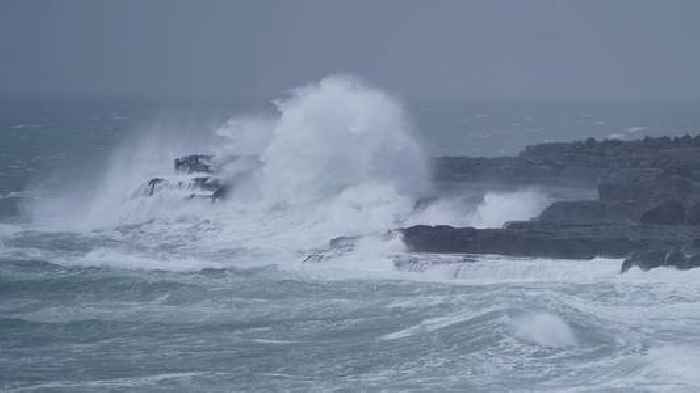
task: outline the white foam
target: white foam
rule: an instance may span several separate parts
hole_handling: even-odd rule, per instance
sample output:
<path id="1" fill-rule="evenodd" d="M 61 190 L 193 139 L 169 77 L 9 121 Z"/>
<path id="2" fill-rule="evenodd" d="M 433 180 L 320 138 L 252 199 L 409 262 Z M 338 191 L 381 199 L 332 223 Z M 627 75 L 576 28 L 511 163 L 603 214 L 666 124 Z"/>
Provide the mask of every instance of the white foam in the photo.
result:
<path id="1" fill-rule="evenodd" d="M 658 373 L 680 385 L 700 389 L 700 373 L 698 373 L 698 364 L 700 364 L 700 345 L 690 345 L 672 345 L 653 348 L 649 350 L 648 359 L 651 363 L 650 368 L 651 372 Z"/>
<path id="2" fill-rule="evenodd" d="M 410 216 L 405 225 L 416 225 L 420 224 L 427 225 L 441 225 L 464 226 L 469 226 L 473 224 L 473 217 L 476 206 L 472 206 L 461 198 L 459 197 L 446 196 L 435 201 L 423 209 L 418 211 Z"/>
<path id="3" fill-rule="evenodd" d="M 296 344 L 301 343 L 300 341 L 288 340 L 284 340 L 264 339 L 253 339 L 254 342 L 264 344 L 279 345 L 283 345 Z"/>
<path id="4" fill-rule="evenodd" d="M 635 126 L 633 127 L 629 127 L 625 129 L 625 132 L 631 134 L 640 133 L 638 132 L 644 131 L 648 129 L 648 127 L 642 126 Z"/>
<path id="5" fill-rule="evenodd" d="M 484 197 L 484 201 L 478 206 L 476 210 L 470 218 L 470 225 L 481 228 L 486 227 L 501 227 L 506 221 L 517 221 L 526 220 L 538 216 L 552 201 L 544 194 L 534 189 L 527 189 L 514 192 L 488 192 Z"/>
<path id="6" fill-rule="evenodd" d="M 475 206 L 466 201 L 461 196 L 449 196 L 440 198 L 415 214 L 408 219 L 407 224 L 412 225 L 420 224 L 431 225 L 471 226 L 479 228 L 494 228 L 501 227 L 508 221 L 528 220 L 539 215 L 552 201 L 546 194 L 537 189 L 529 188 L 515 191 L 505 192 L 490 191 L 485 193 L 483 201 Z"/>
<path id="7" fill-rule="evenodd" d="M 379 339 L 384 340 L 395 340 L 419 334 L 429 333 L 441 329 L 457 324 L 474 317 L 479 316 L 471 312 L 462 312 L 442 317 L 428 318 L 415 325 L 408 328 L 404 329 L 381 336 Z M 478 315 L 484 315 L 483 311 Z"/>
<path id="8" fill-rule="evenodd" d="M 486 285 L 510 283 L 550 283 L 554 282 L 571 283 L 595 283 L 610 280 L 617 281 L 619 277 L 619 268 L 622 260 L 614 259 L 598 258 L 586 261 L 539 258 L 521 258 L 493 255 L 482 255 L 477 257 L 478 262 L 472 263 L 446 264 L 434 263 L 435 269 L 447 269 L 446 276 L 471 285 Z M 426 255 L 422 257 L 441 260 L 461 259 L 461 256 L 439 255 Z"/>
<path id="9" fill-rule="evenodd" d="M 277 112 L 272 114 L 235 116 L 216 131 L 203 130 L 202 137 L 158 124 L 118 148 L 98 184 L 83 184 L 77 179 L 55 198 L 36 201 L 31 210 L 35 222 L 51 223 L 55 228 L 88 231 L 95 229 L 138 224 L 138 228 L 123 240 L 149 248 L 161 243 L 176 244 L 192 253 L 234 248 L 249 249 L 249 258 L 262 264 L 287 263 L 298 259 L 297 253 L 324 246 L 335 236 L 378 235 L 396 227 L 411 214 L 415 201 L 428 186 L 428 160 L 413 136 L 412 126 L 401 105 L 395 98 L 354 78 L 346 76 L 331 76 L 293 91 L 285 98 L 275 101 Z M 224 162 L 231 155 L 256 154 L 262 163 L 250 176 L 236 184 L 229 201 L 214 204 L 204 200 L 185 200 L 181 195 L 161 193 L 152 197 L 134 198 L 134 192 L 151 178 L 172 172 L 172 159 L 181 154 L 215 151 Z M 87 264 L 91 260 L 127 267 L 162 266 L 161 257 L 119 256 L 115 259 L 105 250 L 97 250 L 83 259 Z M 226 166 L 224 177 L 240 172 L 239 168 Z M 199 264 L 184 257 L 180 262 L 188 268 Z"/>
<path id="10" fill-rule="evenodd" d="M 516 336 L 539 345 L 550 347 L 564 347 L 577 345 L 577 340 L 573 330 L 561 317 L 548 313 L 535 313 L 513 318 L 512 323 Z"/>
<path id="11" fill-rule="evenodd" d="M 607 136 L 607 139 L 616 140 L 625 140 L 627 137 L 627 135 L 619 133 L 612 133 Z"/>
<path id="12" fill-rule="evenodd" d="M 225 267 L 222 265 L 210 260 L 199 259 L 190 257 L 177 257 L 169 255 L 145 255 L 118 249 L 119 248 L 98 248 L 89 252 L 85 256 L 78 258 L 60 258 L 57 262 L 67 266 L 73 265 L 80 266 L 106 266 L 136 270 L 158 270 L 160 269 L 172 271 L 197 271 L 209 267 Z"/>
<path id="13" fill-rule="evenodd" d="M 399 240 L 379 241 L 385 231 L 409 224 L 426 223 L 498 227 L 508 220 L 525 220 L 537 215 L 549 202 L 548 197 L 535 189 L 487 193 L 482 203 L 475 207 L 458 200 L 440 200 L 414 217 L 414 204 L 429 189 L 428 160 L 413 136 L 412 126 L 398 99 L 349 76 L 331 76 L 291 92 L 288 97 L 275 101 L 276 113 L 235 116 L 219 128 L 192 132 L 191 128 L 159 123 L 128 140 L 114 154 L 99 181 L 95 185 L 76 179 L 55 197 L 36 200 L 30 208 L 34 219 L 58 230 L 91 231 L 97 228 L 114 234 L 131 248 L 98 249 L 72 263 L 116 265 L 123 268 L 190 270 L 212 265 L 220 268 L 223 259 L 192 258 L 192 255 L 210 255 L 220 252 L 231 256 L 227 263 L 238 266 L 300 263 L 308 251 L 326 247 L 330 239 L 340 236 L 368 236 L 352 253 L 337 257 L 335 263 L 351 269 L 385 273 L 394 270 L 390 255 L 403 251 Z M 151 178 L 172 172 L 172 158 L 189 153 L 204 153 L 213 151 L 223 163 L 231 155 L 254 154 L 261 160 L 251 174 L 235 185 L 229 200 L 215 203 L 205 200 L 186 200 L 179 194 L 159 193 L 151 197 L 134 197 L 134 192 Z M 224 176 L 239 174 L 242 168 L 226 166 Z"/>
<path id="14" fill-rule="evenodd" d="M 14 234 L 23 230 L 23 227 L 19 225 L 9 224 L 4 224 L 0 223 L 0 238 L 4 237 L 8 237 L 14 235 Z"/>
<path id="15" fill-rule="evenodd" d="M 116 378 L 99 380 L 90 380 L 81 382 L 67 381 L 56 381 L 14 388 L 7 391 L 11 392 L 24 392 L 54 390 L 81 390 L 86 388 L 99 389 L 132 388 L 154 385 L 164 381 L 185 379 L 208 374 L 205 372 L 185 372 L 181 373 L 167 373 L 155 374 L 139 377 Z"/>

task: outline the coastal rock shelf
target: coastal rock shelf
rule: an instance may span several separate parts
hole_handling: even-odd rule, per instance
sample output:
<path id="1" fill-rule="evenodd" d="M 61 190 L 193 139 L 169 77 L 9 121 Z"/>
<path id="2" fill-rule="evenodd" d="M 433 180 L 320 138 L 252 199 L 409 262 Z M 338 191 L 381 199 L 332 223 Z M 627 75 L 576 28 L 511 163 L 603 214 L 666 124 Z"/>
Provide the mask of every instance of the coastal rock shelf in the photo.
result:
<path id="1" fill-rule="evenodd" d="M 700 267 L 700 234 L 697 227 L 686 226 L 634 225 L 569 225 L 547 224 L 535 222 L 512 222 L 503 228 L 483 229 L 468 227 L 434 226 L 417 225 L 402 229 L 403 240 L 411 252 L 489 254 L 566 259 L 591 259 L 595 257 L 627 258 L 623 264 L 623 272 L 634 266 L 638 266 L 645 270 L 661 266 L 672 266 L 680 268 Z M 670 253 L 682 257 L 667 258 Z"/>
<path id="2" fill-rule="evenodd" d="M 647 270 L 655 267 L 668 266 L 686 269 L 700 266 L 700 136 L 646 138 L 638 141 L 594 140 L 529 146 L 516 157 L 485 158 L 445 157 L 435 159 L 435 179 L 445 183 L 467 182 L 522 186 L 533 185 L 547 186 L 560 185 L 597 188 L 598 200 L 559 201 L 552 204 L 537 217 L 529 221 L 507 223 L 503 228 L 479 229 L 468 227 L 432 226 L 419 225 L 401 229 L 403 239 L 409 249 L 418 252 L 489 254 L 557 258 L 589 259 L 598 256 L 603 257 L 626 258 L 621 269 L 623 273 L 634 266 Z"/>

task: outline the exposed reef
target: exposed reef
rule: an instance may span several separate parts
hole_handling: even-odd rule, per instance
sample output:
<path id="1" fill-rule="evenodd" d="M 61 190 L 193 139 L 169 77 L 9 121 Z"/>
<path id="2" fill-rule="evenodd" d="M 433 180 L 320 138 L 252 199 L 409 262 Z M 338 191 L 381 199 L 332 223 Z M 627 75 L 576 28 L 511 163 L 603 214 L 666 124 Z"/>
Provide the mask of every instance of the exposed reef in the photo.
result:
<path id="1" fill-rule="evenodd" d="M 173 172 L 159 177 L 152 178 L 136 191 L 136 195 L 141 196 L 145 195 L 151 197 L 163 191 L 167 191 L 187 199 L 208 199 L 215 201 L 226 198 L 236 182 L 240 181 L 260 165 L 257 157 L 244 155 L 219 158 L 209 154 L 193 154 L 175 158 L 173 164 Z"/>
<path id="2" fill-rule="evenodd" d="M 470 227 L 430 226 L 419 225 L 401 229 L 403 240 L 411 251 L 422 252 L 488 254 L 558 258 L 582 258 L 604 257 L 625 258 L 621 269 L 622 273 L 635 266 L 644 270 L 669 265 L 683 270 L 700 266 L 700 145 L 700 136 L 664 137 L 629 141 L 589 139 L 570 143 L 554 143 L 529 146 L 516 157 L 486 158 L 444 157 L 435 159 L 435 180 L 448 183 L 485 183 L 497 185 L 562 185 L 580 187 L 597 187 L 597 200 L 556 201 L 533 220 L 507 223 L 503 228 L 479 229 Z"/>

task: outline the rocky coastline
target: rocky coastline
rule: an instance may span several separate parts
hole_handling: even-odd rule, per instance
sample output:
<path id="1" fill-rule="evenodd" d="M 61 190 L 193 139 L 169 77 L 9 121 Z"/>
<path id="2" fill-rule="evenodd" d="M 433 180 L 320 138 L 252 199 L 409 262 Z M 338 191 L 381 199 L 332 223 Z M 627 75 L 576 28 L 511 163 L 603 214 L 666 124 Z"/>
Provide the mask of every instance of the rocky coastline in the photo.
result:
<path id="1" fill-rule="evenodd" d="M 685 269 L 700 267 L 700 136 L 662 137 L 630 141 L 590 139 L 567 143 L 552 143 L 530 146 L 514 157 L 483 158 L 443 157 L 435 159 L 435 180 L 444 183 L 484 183 L 503 186 L 566 186 L 597 189 L 598 199 L 557 201 L 545 209 L 539 216 L 528 221 L 509 222 L 501 228 L 480 229 L 467 227 L 417 225 L 400 229 L 404 242 L 412 252 L 484 254 L 575 259 L 588 259 L 596 257 L 625 258 L 621 268 L 622 273 L 635 266 L 645 270 L 663 266 Z"/>

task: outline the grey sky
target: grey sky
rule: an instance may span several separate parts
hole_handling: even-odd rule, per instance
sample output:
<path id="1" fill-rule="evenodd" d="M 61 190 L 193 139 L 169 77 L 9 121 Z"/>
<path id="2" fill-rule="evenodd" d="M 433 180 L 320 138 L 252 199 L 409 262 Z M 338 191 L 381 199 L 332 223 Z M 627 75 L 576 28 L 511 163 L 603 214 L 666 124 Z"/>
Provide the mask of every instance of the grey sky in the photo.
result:
<path id="1" fill-rule="evenodd" d="M 0 0 L 0 94 L 91 95 L 130 95 L 192 98 L 271 97 L 284 90 L 335 72 L 354 73 L 405 97 L 450 99 L 557 98 L 700 98 L 700 1 L 519 1 L 427 1 L 398 0 L 336 1 L 282 1 L 64 0 L 60 1 Z"/>

